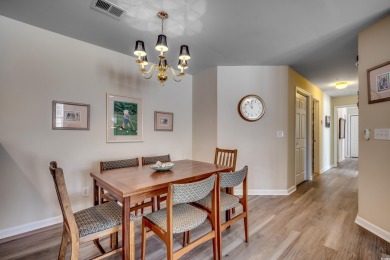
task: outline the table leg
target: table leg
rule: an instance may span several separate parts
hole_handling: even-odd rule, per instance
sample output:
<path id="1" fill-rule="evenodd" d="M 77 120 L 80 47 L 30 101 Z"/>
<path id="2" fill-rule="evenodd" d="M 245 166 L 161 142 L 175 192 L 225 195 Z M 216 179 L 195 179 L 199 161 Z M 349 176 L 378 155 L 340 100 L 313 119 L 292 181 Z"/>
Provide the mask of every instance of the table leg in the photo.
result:
<path id="1" fill-rule="evenodd" d="M 93 188 L 94 204 L 95 206 L 99 204 L 99 200 L 98 189 L 101 188 L 97 186 L 96 181 L 94 178 L 93 183 Z"/>
<path id="2" fill-rule="evenodd" d="M 134 242 L 134 224 L 130 219 L 130 197 L 126 197 L 123 202 L 122 215 L 122 236 L 123 250 L 122 259 L 126 260 L 131 259 L 129 260 L 134 260 L 134 253 L 135 249 Z"/>

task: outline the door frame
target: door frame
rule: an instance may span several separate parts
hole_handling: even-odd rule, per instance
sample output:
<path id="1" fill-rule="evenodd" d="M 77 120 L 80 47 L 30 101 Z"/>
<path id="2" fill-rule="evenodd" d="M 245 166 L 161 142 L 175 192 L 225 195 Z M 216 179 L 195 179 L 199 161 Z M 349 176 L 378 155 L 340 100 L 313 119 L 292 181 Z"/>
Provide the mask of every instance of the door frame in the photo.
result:
<path id="1" fill-rule="evenodd" d="M 336 111 L 340 108 L 355 108 L 358 106 L 355 104 L 349 104 L 351 105 L 346 105 L 334 106 L 333 109 L 333 163 L 332 167 L 337 167 L 338 163 L 338 134 L 339 122 L 338 117 L 335 116 L 338 115 L 338 111 Z"/>
<path id="2" fill-rule="evenodd" d="M 320 148 L 321 126 L 320 121 L 321 123 L 320 110 L 320 101 L 314 97 L 312 98 L 313 104 L 316 103 L 318 106 L 317 122 L 315 121 L 312 122 L 312 132 L 314 132 L 316 126 L 317 126 L 318 138 L 316 141 L 316 143 L 313 143 L 314 150 L 312 151 L 313 153 L 312 158 L 314 158 L 313 165 L 314 172 L 318 171 L 318 174 L 320 174 L 320 161 L 321 155 L 320 157 L 321 152 Z M 316 113 L 315 110 L 314 106 L 312 108 L 312 118 L 314 118 Z M 315 165 L 315 161 L 317 160 L 318 166 L 317 164 L 318 169 L 316 169 Z M 318 153 L 316 157 L 316 155 L 315 150 L 317 146 Z M 313 139 L 316 137 L 312 136 L 312 140 Z"/>
<path id="3" fill-rule="evenodd" d="M 305 176 L 305 180 L 312 180 L 313 178 L 312 165 L 313 165 L 312 156 L 313 151 L 312 150 L 312 144 L 313 146 L 312 137 L 312 102 L 312 98 L 313 100 L 312 94 L 304 90 L 297 86 L 296 89 L 294 98 L 296 99 L 296 93 L 300 94 L 306 97 L 307 98 L 306 113 L 306 132 L 307 136 L 306 141 L 306 167 Z M 296 120 L 294 120 L 294 136 L 296 136 L 295 134 L 296 124 Z M 296 115 L 296 105 L 294 105 L 294 112 Z M 296 178 L 296 174 L 294 170 L 294 174 Z M 296 159 L 295 157 L 294 166 L 295 164 Z M 295 179 L 295 183 L 296 185 L 296 181 Z"/>
<path id="4" fill-rule="evenodd" d="M 360 156 L 356 157 L 352 157 L 351 148 L 351 133 L 352 129 L 351 126 L 351 118 L 355 116 L 357 116 L 359 121 L 359 114 L 350 114 L 348 115 L 348 119 L 349 121 L 347 123 L 348 128 L 348 132 L 347 147 L 349 158 L 357 158 Z"/>

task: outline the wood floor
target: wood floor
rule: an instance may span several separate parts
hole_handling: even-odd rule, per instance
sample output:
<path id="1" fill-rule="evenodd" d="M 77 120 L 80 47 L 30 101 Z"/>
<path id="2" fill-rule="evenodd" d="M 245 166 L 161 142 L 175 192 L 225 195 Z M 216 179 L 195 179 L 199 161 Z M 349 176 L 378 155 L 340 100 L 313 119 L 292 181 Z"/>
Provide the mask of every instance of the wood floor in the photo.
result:
<path id="1" fill-rule="evenodd" d="M 249 205 L 249 220 L 250 240 L 248 244 L 244 243 L 243 223 L 237 223 L 223 233 L 223 259 L 316 259 L 378 259 L 390 257 L 390 244 L 358 226 L 354 223 L 357 212 L 357 159 L 346 159 L 340 166 L 315 177 L 313 181 L 308 181 L 298 186 L 297 191 L 289 196 L 250 196 Z M 61 232 L 61 226 L 56 226 L 51 229 L 40 233 L 0 244 L 0 259 L 56 259 L 59 247 Z M 165 258 L 165 246 L 155 235 L 147 239 L 147 259 L 159 260 Z M 201 260 L 212 259 L 212 247 L 211 242 L 200 246 L 186 255 L 182 259 L 197 259 Z M 99 254 L 93 243 L 82 245 L 80 259 L 86 259 Z M 136 219 L 136 257 L 140 258 L 140 219 Z M 209 228 L 208 222 L 199 228 L 191 235 L 193 239 Z M 175 238 L 175 248 L 180 248 L 182 236 L 178 234 Z M 117 254 L 107 259 L 121 259 L 121 254 Z M 107 247 L 109 240 L 105 239 L 102 244 Z"/>

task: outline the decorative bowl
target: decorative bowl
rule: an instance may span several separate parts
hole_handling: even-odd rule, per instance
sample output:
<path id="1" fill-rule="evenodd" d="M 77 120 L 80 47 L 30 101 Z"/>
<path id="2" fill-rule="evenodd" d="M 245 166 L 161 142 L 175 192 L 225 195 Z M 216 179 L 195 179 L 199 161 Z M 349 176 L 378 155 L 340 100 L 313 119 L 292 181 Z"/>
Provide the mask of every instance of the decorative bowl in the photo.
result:
<path id="1" fill-rule="evenodd" d="M 172 169 L 174 165 L 173 163 L 169 163 L 163 164 L 165 163 L 158 165 L 160 164 L 151 165 L 150 168 L 156 171 L 167 171 Z"/>

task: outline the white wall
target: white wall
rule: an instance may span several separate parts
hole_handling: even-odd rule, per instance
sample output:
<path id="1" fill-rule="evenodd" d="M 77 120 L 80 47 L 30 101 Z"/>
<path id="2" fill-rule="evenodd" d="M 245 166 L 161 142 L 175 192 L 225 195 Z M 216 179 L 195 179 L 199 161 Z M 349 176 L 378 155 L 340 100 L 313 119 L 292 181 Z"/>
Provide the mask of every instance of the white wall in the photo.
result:
<path id="1" fill-rule="evenodd" d="M 198 75 L 193 76 L 193 139 L 193 159 L 213 163 L 214 161 L 215 149 L 217 146 L 217 68 L 215 67 L 210 69 L 197 74 Z"/>
<path id="2" fill-rule="evenodd" d="M 218 114 L 217 118 L 218 124 L 218 146 L 222 148 L 234 148 L 238 149 L 237 170 L 248 164 L 249 170 L 249 176 L 248 187 L 250 194 L 273 194 L 286 193 L 288 188 L 287 185 L 287 135 L 295 133 L 287 133 L 288 125 L 287 114 L 288 94 L 287 90 L 288 86 L 288 66 L 241 66 L 239 67 L 232 66 L 228 67 L 218 67 Z M 238 103 L 240 99 L 249 94 L 255 94 L 260 96 L 265 102 L 266 110 L 264 116 L 259 121 L 253 122 L 244 121 L 239 115 L 237 109 Z M 277 130 L 285 131 L 286 137 L 277 139 L 276 134 Z"/>
<path id="3" fill-rule="evenodd" d="M 0 30 L 2 34 L 0 44 L 0 170 L 1 177 L 0 188 L 0 231 L 58 216 L 60 212 L 52 178 L 48 169 L 50 160 L 56 160 L 63 169 L 73 209 L 76 211 L 92 205 L 92 194 L 88 197 L 81 197 L 82 187 L 88 186 L 92 192 L 92 180 L 88 174 L 92 171 L 98 171 L 98 161 L 104 160 L 118 159 L 170 153 L 173 160 L 192 158 L 192 78 L 189 74 L 180 84 L 170 79 L 165 87 L 160 87 L 156 79 L 145 80 L 140 77 L 134 58 L 6 18 L 0 16 Z M 143 98 L 143 113 L 144 141 L 136 143 L 106 143 L 106 92 L 113 94 L 139 98 Z M 89 131 L 51 130 L 52 100 L 86 103 L 91 105 L 91 123 Z M 174 132 L 154 132 L 154 111 L 174 112 Z"/>

